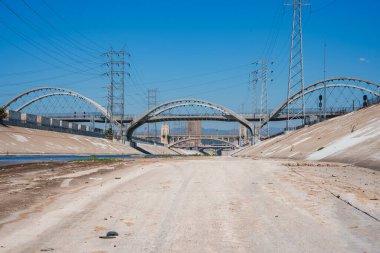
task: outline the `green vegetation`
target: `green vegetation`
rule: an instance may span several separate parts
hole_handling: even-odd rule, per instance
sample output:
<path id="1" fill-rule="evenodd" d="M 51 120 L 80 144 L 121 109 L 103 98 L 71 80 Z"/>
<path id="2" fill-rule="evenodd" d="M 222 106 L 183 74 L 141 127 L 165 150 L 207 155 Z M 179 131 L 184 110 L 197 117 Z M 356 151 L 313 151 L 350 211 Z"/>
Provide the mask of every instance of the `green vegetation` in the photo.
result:
<path id="1" fill-rule="evenodd" d="M 170 159 L 174 157 L 178 157 L 182 155 L 175 155 L 165 154 L 161 154 L 156 157 L 161 158 Z"/>
<path id="2" fill-rule="evenodd" d="M 110 128 L 106 130 L 105 135 L 107 139 L 112 139 L 113 137 L 113 130 L 114 129 Z"/>
<path id="3" fill-rule="evenodd" d="M 118 158 L 98 158 L 97 156 L 94 155 L 90 156 L 91 157 L 75 160 L 71 161 L 74 162 L 97 162 L 110 163 L 115 162 L 119 160 Z"/>
<path id="4" fill-rule="evenodd" d="M 0 120 L 2 120 L 6 118 L 8 114 L 6 112 L 4 108 L 0 107 Z"/>

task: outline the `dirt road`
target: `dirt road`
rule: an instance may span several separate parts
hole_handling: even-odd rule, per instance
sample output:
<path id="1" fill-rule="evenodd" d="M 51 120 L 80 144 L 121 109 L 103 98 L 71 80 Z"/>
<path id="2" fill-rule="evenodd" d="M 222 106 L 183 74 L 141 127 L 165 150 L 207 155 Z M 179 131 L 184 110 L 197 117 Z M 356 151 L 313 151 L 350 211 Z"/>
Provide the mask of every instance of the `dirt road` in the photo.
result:
<path id="1" fill-rule="evenodd" d="M 380 252 L 380 201 L 380 172 L 342 165 L 317 163 L 302 163 L 222 157 L 217 158 L 175 160 L 167 159 L 153 163 L 118 169 L 104 174 L 87 173 L 62 175 L 60 187 L 65 189 L 65 193 L 54 199 L 40 200 L 39 206 L 0 220 L 0 252 L 164 252 Z M 112 239 L 98 238 L 112 230 L 120 235 Z M 87 182 L 74 183 L 80 177 Z"/>

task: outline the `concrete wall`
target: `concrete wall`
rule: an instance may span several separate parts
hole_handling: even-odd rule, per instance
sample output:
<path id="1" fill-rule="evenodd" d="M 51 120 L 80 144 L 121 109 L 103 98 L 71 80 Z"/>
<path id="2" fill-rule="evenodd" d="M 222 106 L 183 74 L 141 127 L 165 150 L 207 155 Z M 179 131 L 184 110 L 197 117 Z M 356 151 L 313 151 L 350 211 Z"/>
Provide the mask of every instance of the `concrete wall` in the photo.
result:
<path id="1" fill-rule="evenodd" d="M 52 117 L 51 122 L 51 126 L 56 127 L 60 127 L 61 125 L 61 121 L 57 119 L 53 119 Z"/>
<path id="2" fill-rule="evenodd" d="M 35 115 L 30 114 L 26 114 L 26 122 L 28 123 L 32 123 L 36 124 L 38 123 L 37 120 L 37 116 Z"/>
<path id="3" fill-rule="evenodd" d="M 60 126 L 64 128 L 69 128 L 70 127 L 70 123 L 66 121 L 60 121 Z"/>
<path id="4" fill-rule="evenodd" d="M 8 118 L 14 120 L 21 120 L 21 114 L 20 112 L 12 111 L 8 111 Z"/>
<path id="5" fill-rule="evenodd" d="M 45 117 L 41 116 L 37 116 L 37 123 L 38 123 L 44 126 L 50 126 L 51 124 L 50 125 L 51 121 L 50 118 Z"/>
<path id="6" fill-rule="evenodd" d="M 71 129 L 76 130 L 78 130 L 80 125 L 81 124 L 73 123 L 71 125 Z"/>
<path id="7" fill-rule="evenodd" d="M 93 132 L 90 127 L 86 125 L 71 123 L 57 119 L 50 118 L 38 115 L 35 115 L 8 110 L 7 111 L 8 115 L 6 119 L 8 122 L 7 124 L 24 127 L 31 128 L 41 129 L 45 130 L 63 132 L 86 135 L 97 137 L 104 137 L 103 129 L 94 128 Z M 82 132 L 89 132 L 86 134 Z M 74 132 L 79 131 L 81 132 Z"/>
<path id="8" fill-rule="evenodd" d="M 50 126 L 50 118 L 42 117 L 41 118 L 41 125 L 46 126 Z"/>

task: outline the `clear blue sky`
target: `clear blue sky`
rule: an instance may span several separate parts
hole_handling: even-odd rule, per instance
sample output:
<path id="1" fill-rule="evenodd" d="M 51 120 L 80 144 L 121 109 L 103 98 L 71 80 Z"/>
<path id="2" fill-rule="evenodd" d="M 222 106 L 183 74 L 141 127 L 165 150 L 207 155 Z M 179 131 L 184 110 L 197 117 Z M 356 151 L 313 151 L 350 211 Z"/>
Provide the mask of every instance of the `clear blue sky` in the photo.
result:
<path id="1" fill-rule="evenodd" d="M 133 1 L 112 0 L 104 1 L 97 0 L 89 1 L 67 0 L 63 1 L 41 0 L 2 0 L 0 4 L 0 48 L 1 52 L 0 81 L 0 105 L 24 90 L 40 86 L 58 86 L 72 89 L 105 105 L 107 79 L 100 74 L 107 70 L 100 64 L 105 61 L 100 55 L 111 47 L 119 49 L 125 46 L 131 55 L 129 59 L 131 79 L 127 79 L 126 113 L 141 113 L 146 110 L 146 88 L 158 88 L 160 102 L 178 98 L 192 97 L 209 100 L 239 111 L 244 102 L 245 112 L 251 109 L 252 93 L 249 87 L 249 73 L 256 67 L 250 63 L 262 59 L 274 61 L 274 81 L 270 88 L 271 109 L 285 99 L 287 84 L 287 68 L 289 55 L 291 22 L 291 10 L 282 4 L 290 1 L 280 0 L 220 1 L 200 0 L 178 1 L 137 0 Z M 380 82 L 379 68 L 380 64 L 380 0 L 310 0 L 312 8 L 304 7 L 304 63 L 306 84 L 323 79 L 323 43 L 327 41 L 327 76 L 353 76 Z"/>

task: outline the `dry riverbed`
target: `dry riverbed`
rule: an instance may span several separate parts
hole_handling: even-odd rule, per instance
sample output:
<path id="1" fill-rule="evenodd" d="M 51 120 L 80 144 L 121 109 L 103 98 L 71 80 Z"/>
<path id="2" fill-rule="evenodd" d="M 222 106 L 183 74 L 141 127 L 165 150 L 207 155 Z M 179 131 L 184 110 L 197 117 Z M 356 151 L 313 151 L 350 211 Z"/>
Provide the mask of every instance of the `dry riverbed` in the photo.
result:
<path id="1" fill-rule="evenodd" d="M 380 247 L 380 172 L 343 164 L 276 160 L 261 160 L 225 157 L 191 157 L 187 158 L 161 158 L 92 162 L 46 163 L 0 167 L 0 252 L 183 252 L 377 252 Z M 101 239 L 110 230 L 119 234 L 114 238 Z"/>

